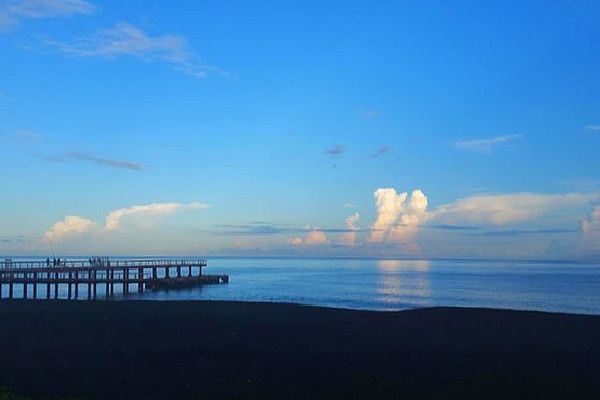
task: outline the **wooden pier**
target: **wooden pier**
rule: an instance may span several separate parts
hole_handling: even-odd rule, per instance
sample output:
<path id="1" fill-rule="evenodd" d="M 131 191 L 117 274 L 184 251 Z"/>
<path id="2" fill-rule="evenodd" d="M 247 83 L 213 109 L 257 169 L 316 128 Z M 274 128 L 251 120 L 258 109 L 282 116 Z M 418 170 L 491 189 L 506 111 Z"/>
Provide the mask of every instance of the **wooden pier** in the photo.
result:
<path id="1" fill-rule="evenodd" d="M 106 258 L 97 258 L 84 261 L 48 261 L 18 261 L 6 260 L 0 262 L 0 298 L 15 299 L 15 287 L 20 286 L 23 299 L 52 298 L 59 298 L 59 293 L 66 288 L 65 298 L 70 299 L 78 299 L 83 295 L 88 299 L 97 299 L 99 292 L 105 299 L 114 296 L 116 287 L 123 295 L 150 290 L 185 288 L 206 284 L 228 283 L 229 279 L 228 275 L 204 275 L 201 270 L 208 265 L 205 259 L 191 260 L 110 260 Z"/>

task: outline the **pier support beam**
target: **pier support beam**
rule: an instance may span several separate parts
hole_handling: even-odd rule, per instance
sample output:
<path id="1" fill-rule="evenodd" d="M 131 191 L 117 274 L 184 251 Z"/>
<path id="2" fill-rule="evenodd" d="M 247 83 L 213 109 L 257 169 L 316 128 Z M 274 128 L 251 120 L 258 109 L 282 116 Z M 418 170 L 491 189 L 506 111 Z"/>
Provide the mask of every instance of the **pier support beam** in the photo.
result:
<path id="1" fill-rule="evenodd" d="M 105 290 L 105 298 L 108 298 L 109 296 L 109 282 L 110 270 L 111 269 L 107 268 L 106 273 Z"/>
<path id="2" fill-rule="evenodd" d="M 58 290 L 59 286 L 58 279 L 58 273 L 55 272 L 54 275 L 54 282 L 55 280 L 54 289 L 54 299 L 57 299 L 58 297 Z"/>
<path id="3" fill-rule="evenodd" d="M 139 268 L 138 269 L 138 293 L 139 293 L 143 292 L 144 285 L 143 284 L 144 273 L 144 269 L 141 267 Z"/>
<path id="4" fill-rule="evenodd" d="M 34 279 L 33 286 L 33 299 L 37 299 L 37 278 L 38 274 L 36 273 L 34 273 L 33 276 L 33 281 Z"/>
<path id="5" fill-rule="evenodd" d="M 124 294 L 128 294 L 129 292 L 129 268 L 125 268 L 124 271 L 123 292 Z"/>
<path id="6" fill-rule="evenodd" d="M 110 281 L 111 279 L 110 286 L 110 295 L 112 296 L 114 293 L 114 269 L 111 269 L 110 274 Z"/>
<path id="7" fill-rule="evenodd" d="M 68 277 L 68 299 L 71 299 L 72 297 L 72 272 L 69 272 Z"/>
<path id="8" fill-rule="evenodd" d="M 97 295 L 97 270 L 94 270 L 93 273 L 93 298 L 96 299 Z"/>

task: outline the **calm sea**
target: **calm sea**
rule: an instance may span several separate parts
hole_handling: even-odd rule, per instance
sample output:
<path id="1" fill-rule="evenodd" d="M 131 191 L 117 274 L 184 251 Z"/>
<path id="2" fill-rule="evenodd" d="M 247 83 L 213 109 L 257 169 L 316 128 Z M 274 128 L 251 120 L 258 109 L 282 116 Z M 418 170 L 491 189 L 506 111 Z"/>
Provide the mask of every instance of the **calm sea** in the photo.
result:
<path id="1" fill-rule="evenodd" d="M 600 264 L 472 261 L 378 260 L 367 259 L 211 258 L 204 273 L 230 274 L 230 282 L 226 285 L 210 285 L 183 290 L 148 292 L 129 295 L 129 299 L 156 300 L 225 300 L 287 302 L 331 307 L 378 310 L 401 310 L 422 307 L 442 306 L 485 307 L 593 314 L 600 314 Z"/>

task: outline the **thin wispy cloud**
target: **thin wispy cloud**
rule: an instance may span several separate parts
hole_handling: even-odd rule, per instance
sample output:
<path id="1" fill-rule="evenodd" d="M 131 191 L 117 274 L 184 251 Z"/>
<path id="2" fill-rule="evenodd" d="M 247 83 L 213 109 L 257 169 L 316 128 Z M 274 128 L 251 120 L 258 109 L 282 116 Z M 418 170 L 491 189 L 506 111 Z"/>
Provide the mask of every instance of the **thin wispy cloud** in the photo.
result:
<path id="1" fill-rule="evenodd" d="M 370 157 L 372 158 L 376 158 L 382 156 L 391 152 L 391 147 L 387 145 L 384 145 L 379 148 L 373 153 L 372 153 Z"/>
<path id="2" fill-rule="evenodd" d="M 132 57 L 147 61 L 157 61 L 169 64 L 176 70 L 195 78 L 204 78 L 211 72 L 219 72 L 218 68 L 201 64 L 196 61 L 196 56 L 189 46 L 186 39 L 180 36 L 174 35 L 151 36 L 139 28 L 131 24 L 120 22 L 109 29 L 103 30 L 90 37 L 80 39 L 71 43 L 49 42 L 49 44 L 55 47 L 60 51 L 70 56 L 77 57 L 94 57 L 110 59 L 117 59 L 123 57 Z"/>
<path id="3" fill-rule="evenodd" d="M 41 135 L 35 132 L 28 130 L 24 129 L 20 129 L 13 132 L 5 134 L 0 135 L 0 139 L 17 144 L 33 144 L 41 139 Z"/>
<path id="4" fill-rule="evenodd" d="M 300 227 L 280 226 L 265 224 L 243 224 L 239 225 L 231 224 L 222 224 L 218 225 L 215 225 L 216 230 L 208 231 L 211 233 L 223 236 L 268 236 L 295 233 L 310 233 L 314 228 L 310 227 Z M 364 231 L 372 231 L 369 229 L 360 229 L 353 226 L 349 227 L 347 226 L 342 228 L 319 228 L 319 231 L 326 233 L 340 234 Z"/>
<path id="5" fill-rule="evenodd" d="M 480 227 L 464 225 L 442 224 L 435 224 L 431 225 L 425 226 L 430 229 L 435 229 L 449 231 L 474 231 L 482 229 Z"/>
<path id="6" fill-rule="evenodd" d="M 585 131 L 586 130 L 600 133 L 600 124 L 591 124 L 593 125 L 588 125 L 584 126 Z"/>
<path id="7" fill-rule="evenodd" d="M 131 161 L 113 159 L 100 157 L 88 153 L 75 151 L 67 153 L 63 156 L 49 155 L 39 155 L 40 158 L 46 161 L 59 163 L 71 161 L 77 161 L 86 162 L 108 167 L 138 171 L 141 171 L 145 169 L 144 165 L 140 163 Z"/>
<path id="8" fill-rule="evenodd" d="M 382 112 L 377 110 L 363 110 L 359 112 L 360 116 L 366 119 L 374 119 L 378 118 L 382 116 Z"/>
<path id="9" fill-rule="evenodd" d="M 518 134 L 513 134 L 511 135 L 507 135 L 499 136 L 488 138 L 467 140 L 454 142 L 453 145 L 456 148 L 462 150 L 486 153 L 490 153 L 496 147 L 518 139 L 522 136 Z"/>
<path id="10" fill-rule="evenodd" d="M 499 237 L 507 237 L 529 235 L 543 235 L 562 234 L 577 233 L 578 231 L 573 229 L 555 228 L 551 228 L 547 229 L 538 229 L 522 230 L 518 229 L 502 230 L 490 230 L 474 233 L 478 236 Z"/>
<path id="11" fill-rule="evenodd" d="M 342 154 L 346 152 L 346 147 L 342 145 L 338 144 L 334 144 L 333 146 L 324 150 L 324 154 L 325 154 L 333 158 L 341 156 Z"/>
<path id="12" fill-rule="evenodd" d="M 0 243 L 8 244 L 11 243 L 21 243 L 25 241 L 25 237 L 22 235 L 18 235 L 14 236 L 8 236 L 0 237 Z"/>
<path id="13" fill-rule="evenodd" d="M 0 30 L 5 30 L 13 27 L 19 24 L 22 19 L 39 19 L 61 17 L 66 17 L 78 14 L 93 14 L 97 8 L 89 2 L 84 0 L 15 0 L 6 3 L 0 7 Z"/>
<path id="14" fill-rule="evenodd" d="M 0 92 L 0 101 L 5 101 L 12 102 L 16 101 L 15 99 L 9 96 L 2 92 Z"/>
<path id="15" fill-rule="evenodd" d="M 143 170 L 145 167 L 143 164 L 135 162 L 129 161 L 110 159 L 98 157 L 87 153 L 81 152 L 71 152 L 66 155 L 72 159 L 82 161 L 94 163 L 100 165 L 116 168 L 118 168 L 139 171 Z"/>
<path id="16" fill-rule="evenodd" d="M 37 133 L 29 130 L 25 130 L 24 129 L 20 130 L 17 130 L 14 134 L 15 137 L 19 139 L 26 140 L 36 140 L 40 139 L 41 136 Z"/>

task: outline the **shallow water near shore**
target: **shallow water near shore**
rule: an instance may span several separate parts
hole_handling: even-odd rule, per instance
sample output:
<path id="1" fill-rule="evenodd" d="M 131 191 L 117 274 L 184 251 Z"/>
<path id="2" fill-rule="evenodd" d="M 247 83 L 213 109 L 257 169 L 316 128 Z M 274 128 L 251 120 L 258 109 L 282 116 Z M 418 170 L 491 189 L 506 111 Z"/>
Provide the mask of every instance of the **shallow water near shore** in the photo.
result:
<path id="1" fill-rule="evenodd" d="M 391 311 L 436 306 L 484 307 L 589 314 L 600 314 L 600 264 L 487 261 L 336 259 L 248 258 L 210 258 L 204 274 L 230 274 L 230 284 L 207 285 L 190 289 L 136 293 L 132 293 L 126 298 L 142 300 L 222 300 L 286 302 L 329 307 Z M 58 296 L 64 297 L 64 288 Z M 117 294 L 116 299 L 124 298 Z"/>

